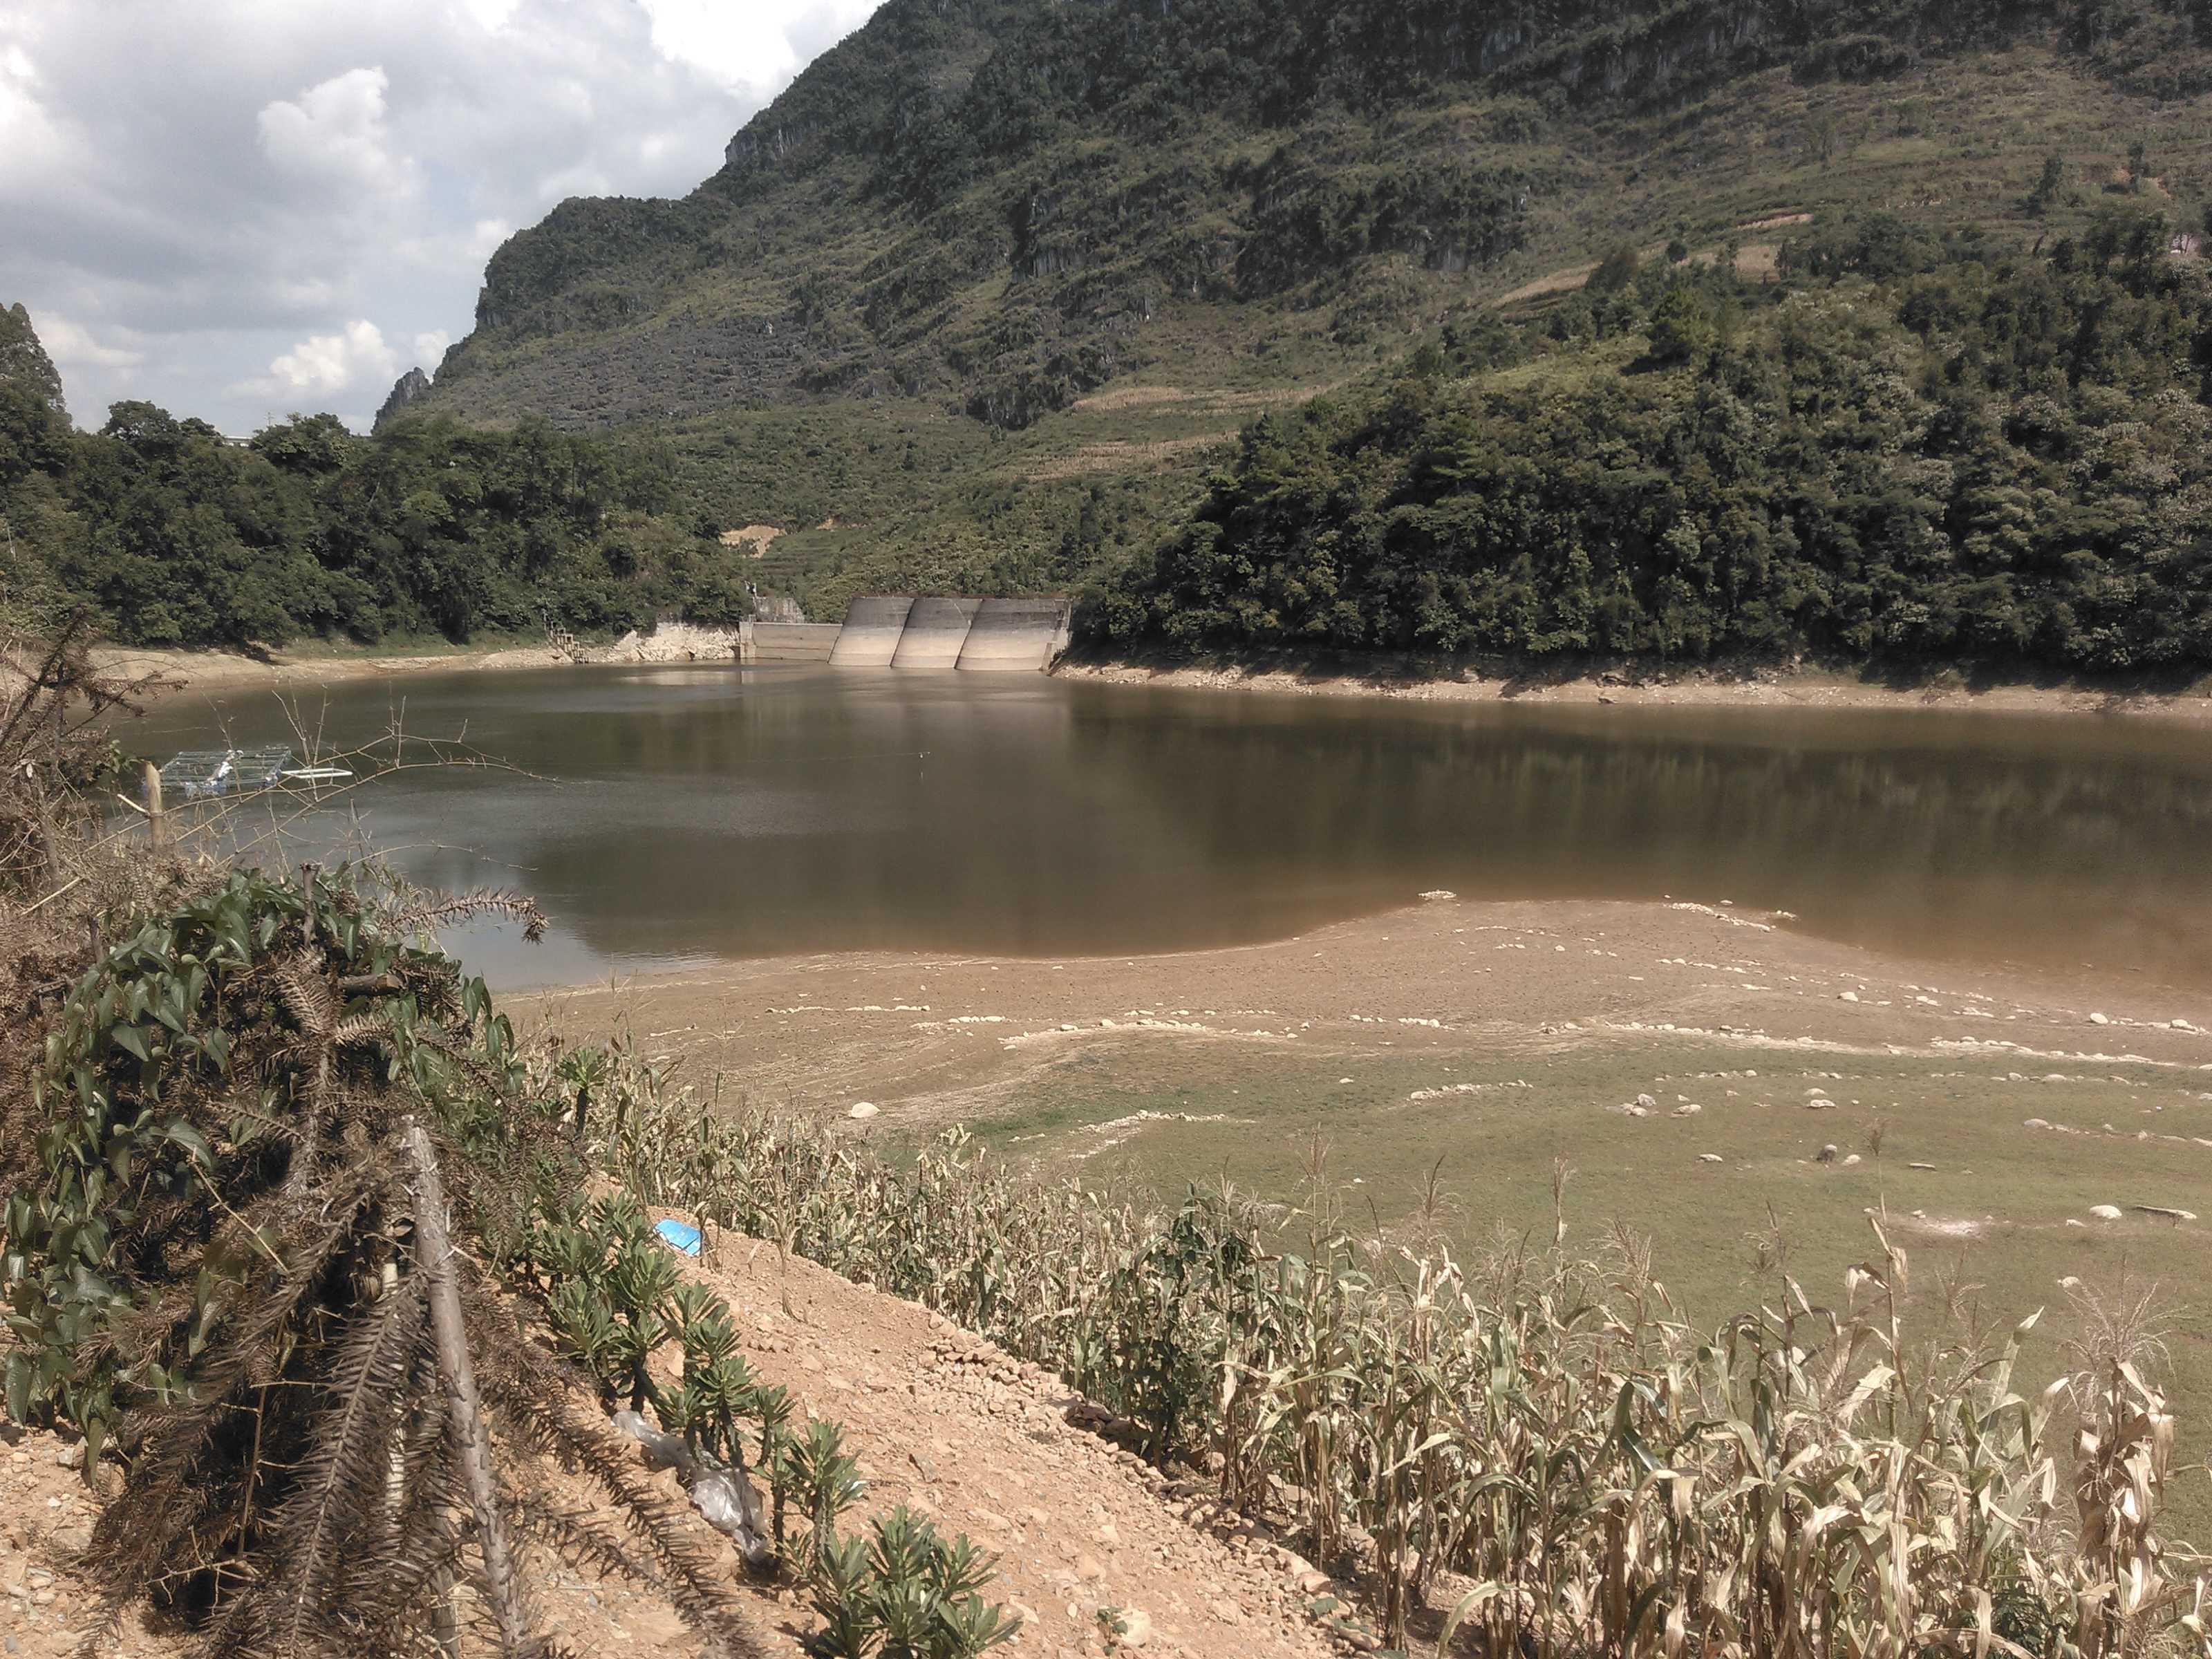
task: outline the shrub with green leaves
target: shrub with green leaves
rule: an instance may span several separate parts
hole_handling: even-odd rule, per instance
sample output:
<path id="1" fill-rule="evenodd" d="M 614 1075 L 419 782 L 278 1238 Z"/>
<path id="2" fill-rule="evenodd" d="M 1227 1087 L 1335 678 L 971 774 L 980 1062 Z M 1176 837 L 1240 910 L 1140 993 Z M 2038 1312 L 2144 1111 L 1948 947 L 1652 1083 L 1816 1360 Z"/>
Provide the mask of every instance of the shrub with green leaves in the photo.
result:
<path id="1" fill-rule="evenodd" d="M 507 908 L 536 930 L 534 910 L 501 899 L 412 910 L 366 896 L 349 870 L 299 878 L 236 872 L 178 906 L 120 921 L 122 941 L 100 956 L 52 1021 L 35 1087 L 36 1147 L 9 1164 L 0 1259 L 9 1329 L 8 1415 L 81 1430 L 88 1480 L 106 1464 L 120 1470 L 87 1555 L 111 1622 L 132 1601 L 155 1600 L 227 1655 L 384 1655 L 422 1650 L 453 1612 L 453 1587 L 473 1576 L 492 1587 L 487 1527 L 464 1528 L 477 1498 L 448 1401 L 456 1374 L 416 1254 L 426 1183 L 406 1147 L 419 1124 L 460 1202 L 448 1236 L 463 1242 L 434 1276 L 457 1297 L 480 1406 L 506 1441 L 553 1453 L 594 1481 L 649 1543 L 641 1555 L 595 1519 L 490 1500 L 509 1527 L 554 1548 L 592 1554 L 665 1591 L 718 1654 L 750 1650 L 727 1609 L 718 1563 L 686 1537 L 596 1416 L 576 1410 L 569 1378 L 540 1352 L 474 1259 L 497 1254 L 538 1193 L 575 1182 L 574 1153 L 529 1089 L 510 1030 L 481 984 L 422 940 L 432 925 L 476 908 Z"/>
<path id="2" fill-rule="evenodd" d="M 57 1410 L 84 1431 L 94 1457 L 128 1411 L 182 1399 L 201 1381 L 206 1350 L 227 1333 L 253 1285 L 309 1224 L 301 1199 L 353 1167 L 359 1141 L 388 1136 L 408 1110 L 424 1112 L 466 1142 L 499 1134 L 486 1106 L 521 1079 L 511 1030 L 478 980 L 465 980 L 442 954 L 417 948 L 339 881 L 301 886 L 256 874 L 237 876 L 176 910 L 144 920 L 102 958 L 61 1011 L 33 1093 L 44 1124 L 36 1149 L 41 1179 L 9 1194 L 5 1208 L 7 1319 L 20 1345 L 7 1365 L 7 1407 L 17 1420 Z M 391 1188 L 356 1170 L 344 1187 L 346 1221 L 392 1200 Z M 198 1259 L 189 1297 L 173 1304 L 179 1258 Z"/>
<path id="3" fill-rule="evenodd" d="M 822 1553 L 816 1579 L 815 1606 L 825 1621 L 825 1630 L 810 1644 L 821 1659 L 969 1659 L 1012 1638 L 1019 1625 L 977 1593 L 991 1579 L 996 1559 L 976 1550 L 963 1535 L 945 1542 L 929 1521 L 901 1506 L 872 1522 L 870 1538 L 838 1540 Z"/>
<path id="4" fill-rule="evenodd" d="M 968 1659 L 1010 1638 L 1016 1626 L 977 1593 L 990 1580 L 992 1563 L 961 1536 L 948 1544 L 902 1509 L 873 1522 L 873 1544 L 838 1538 L 839 1520 L 866 1492 L 837 1423 L 814 1418 L 798 1433 L 790 1426 L 794 1404 L 785 1389 L 761 1382 L 739 1351 L 736 1320 L 725 1298 L 684 1276 L 641 1207 L 626 1194 L 546 1206 L 521 1237 L 518 1265 L 538 1283 L 562 1348 L 592 1374 L 607 1409 L 626 1395 L 634 1412 L 650 1407 L 662 1426 L 708 1465 L 746 1479 L 745 1430 L 755 1434 L 756 1462 L 770 1485 L 774 1545 L 794 1571 L 812 1580 L 827 1625 L 817 1649 L 841 1659 Z M 672 1384 L 652 1374 L 653 1355 L 671 1341 L 680 1349 L 683 1368 Z M 572 1085 L 583 1073 L 569 1055 L 559 1074 Z M 802 1525 L 794 1534 L 787 1522 L 794 1510 Z"/>

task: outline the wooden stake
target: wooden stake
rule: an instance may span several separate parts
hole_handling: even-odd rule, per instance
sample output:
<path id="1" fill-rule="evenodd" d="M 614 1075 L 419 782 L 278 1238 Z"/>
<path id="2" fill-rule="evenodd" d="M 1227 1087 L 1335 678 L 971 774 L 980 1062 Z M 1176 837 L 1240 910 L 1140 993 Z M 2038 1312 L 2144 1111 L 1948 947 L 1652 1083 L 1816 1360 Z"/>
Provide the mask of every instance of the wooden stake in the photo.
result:
<path id="1" fill-rule="evenodd" d="M 499 1626 L 503 1651 L 513 1659 L 537 1651 L 528 1629 L 520 1585 L 498 1502 L 497 1488 L 457 1290 L 449 1267 L 452 1253 L 447 1211 L 433 1148 L 423 1126 L 410 1117 L 404 1130 L 405 1144 L 416 1167 L 417 1181 L 414 1244 L 417 1269 L 424 1276 L 439 1355 L 439 1370 L 447 1394 L 452 1432 L 468 1489 L 483 1559 L 487 1592 Z"/>
<path id="2" fill-rule="evenodd" d="M 142 763 L 146 799 L 145 809 L 149 822 L 150 844 L 157 849 L 164 844 L 167 836 L 163 790 L 159 769 L 151 760 Z"/>

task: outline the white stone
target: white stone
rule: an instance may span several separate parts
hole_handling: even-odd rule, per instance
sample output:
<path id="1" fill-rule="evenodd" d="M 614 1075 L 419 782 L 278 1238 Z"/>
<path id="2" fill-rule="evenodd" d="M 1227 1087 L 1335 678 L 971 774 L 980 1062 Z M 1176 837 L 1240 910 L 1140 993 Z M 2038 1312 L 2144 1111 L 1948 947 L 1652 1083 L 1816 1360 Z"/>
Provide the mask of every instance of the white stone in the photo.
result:
<path id="1" fill-rule="evenodd" d="M 2112 1023 L 2108 1016 L 2101 1012 L 2093 1012 L 2088 1016 L 2088 1019 L 2091 1024 L 2098 1025 L 2106 1025 Z"/>
<path id="2" fill-rule="evenodd" d="M 2091 1216 L 2100 1220 L 2109 1222 L 2116 1222 L 2122 1219 L 2122 1212 L 2117 1206 L 2108 1204 L 2101 1204 L 2091 1206 L 2089 1212 Z"/>
<path id="3" fill-rule="evenodd" d="M 1676 1109 L 1670 1115 L 1679 1118 L 1697 1115 L 1702 1112 L 1702 1106 L 1696 1103 L 1686 1103 Z"/>
<path id="4" fill-rule="evenodd" d="M 1725 1162 L 1721 1156 L 1709 1153 L 1698 1154 L 1699 1161 L 1709 1164 L 1718 1164 Z"/>
<path id="5" fill-rule="evenodd" d="M 851 1119 L 864 1120 L 872 1118 L 878 1115 L 879 1108 L 872 1103 L 863 1101 L 856 1103 L 848 1109 L 848 1115 Z"/>

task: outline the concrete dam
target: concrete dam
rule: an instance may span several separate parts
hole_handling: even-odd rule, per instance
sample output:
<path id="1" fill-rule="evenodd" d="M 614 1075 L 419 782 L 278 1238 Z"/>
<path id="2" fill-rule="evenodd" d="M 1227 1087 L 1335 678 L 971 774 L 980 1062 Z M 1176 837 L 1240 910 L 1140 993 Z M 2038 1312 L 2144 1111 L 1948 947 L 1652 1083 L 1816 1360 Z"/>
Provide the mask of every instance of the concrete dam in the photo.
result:
<path id="1" fill-rule="evenodd" d="M 836 666 L 1001 672 L 1042 672 L 1068 646 L 1072 632 L 1072 603 L 1069 599 L 874 595 L 854 598 L 842 624 L 749 624 L 755 660 L 825 660 Z"/>

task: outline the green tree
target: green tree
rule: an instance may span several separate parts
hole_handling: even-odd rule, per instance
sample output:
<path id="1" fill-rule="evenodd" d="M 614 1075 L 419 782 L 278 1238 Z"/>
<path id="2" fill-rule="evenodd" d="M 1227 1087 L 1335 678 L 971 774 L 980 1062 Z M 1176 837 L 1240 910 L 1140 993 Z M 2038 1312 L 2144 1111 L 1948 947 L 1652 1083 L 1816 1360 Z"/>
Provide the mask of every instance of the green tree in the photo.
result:
<path id="1" fill-rule="evenodd" d="M 1717 341 L 1717 331 L 1712 308 L 1693 283 L 1677 283 L 1670 286 L 1654 309 L 1648 331 L 1651 356 L 1662 363 L 1686 362 L 1711 350 Z"/>
<path id="2" fill-rule="evenodd" d="M 1600 264 L 1585 283 L 1586 290 L 1594 295 L 1610 295 L 1624 291 L 1634 282 L 1641 266 L 1640 256 L 1633 246 L 1624 244 L 1615 247 Z"/>
<path id="3" fill-rule="evenodd" d="M 2026 199 L 2026 210 L 2033 216 L 2042 217 L 2063 185 L 2064 172 L 2063 159 L 2056 154 L 2046 157 L 2039 179 Z"/>

